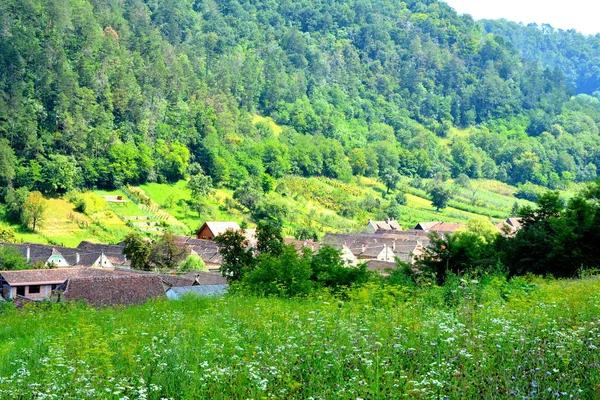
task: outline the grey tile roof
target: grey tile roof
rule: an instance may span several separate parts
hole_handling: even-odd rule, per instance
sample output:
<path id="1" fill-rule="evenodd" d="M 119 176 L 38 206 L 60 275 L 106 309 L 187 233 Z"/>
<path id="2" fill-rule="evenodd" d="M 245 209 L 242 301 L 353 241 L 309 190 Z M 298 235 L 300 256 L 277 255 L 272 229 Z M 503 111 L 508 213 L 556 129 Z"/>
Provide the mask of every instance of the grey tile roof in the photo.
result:
<path id="1" fill-rule="evenodd" d="M 227 280 L 222 274 L 218 272 L 198 271 L 190 271 L 182 276 L 189 279 L 193 279 L 200 285 L 214 285 L 227 284 Z"/>
<path id="2" fill-rule="evenodd" d="M 179 287 L 175 287 L 168 289 L 166 294 L 168 298 L 173 300 L 177 300 L 184 296 L 192 294 L 194 295 L 201 296 L 222 295 L 227 292 L 227 284 L 222 284 L 220 285 L 203 285 L 199 286 Z"/>
<path id="3" fill-rule="evenodd" d="M 29 248 L 29 259 L 30 263 L 42 262 L 45 263 L 53 253 L 62 255 L 63 257 L 70 266 L 76 266 L 91 267 L 94 263 L 103 253 L 110 259 L 113 264 L 122 265 L 128 264 L 123 252 L 124 247 L 115 245 L 99 244 L 84 241 L 79 244 L 77 248 L 69 248 L 61 246 L 47 245 L 31 243 L 15 244 L 0 244 L 0 245 L 13 247 L 19 251 L 26 260 Z"/>
<path id="4" fill-rule="evenodd" d="M 372 271 L 376 271 L 380 273 L 380 274 L 384 276 L 388 276 L 389 272 L 385 270 L 390 269 L 397 269 L 396 263 L 374 260 L 369 260 L 367 263 L 367 270 Z"/>

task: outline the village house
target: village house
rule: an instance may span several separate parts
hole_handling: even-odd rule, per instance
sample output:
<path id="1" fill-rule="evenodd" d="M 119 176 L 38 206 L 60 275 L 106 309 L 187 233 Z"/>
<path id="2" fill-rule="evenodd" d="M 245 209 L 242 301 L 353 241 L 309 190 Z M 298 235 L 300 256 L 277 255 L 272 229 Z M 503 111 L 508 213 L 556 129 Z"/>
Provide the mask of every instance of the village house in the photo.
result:
<path id="1" fill-rule="evenodd" d="M 223 262 L 222 255 L 220 254 L 218 245 L 214 241 L 190 238 L 184 245 L 189 246 L 191 255 L 200 257 L 204 262 L 206 268 L 210 271 L 215 271 L 219 270 Z"/>
<path id="2" fill-rule="evenodd" d="M 440 223 L 442 221 L 435 221 L 431 222 L 419 222 L 414 228 L 414 230 L 419 230 L 428 232 L 432 226 L 433 226 Z"/>
<path id="3" fill-rule="evenodd" d="M 404 231 L 400 232 L 383 234 L 326 234 L 323 239 L 323 245 L 329 245 L 340 250 L 342 254 L 342 258 L 346 260 L 349 265 L 356 265 L 363 261 L 378 261 L 388 263 L 388 267 L 393 267 L 395 263 L 396 259 L 413 264 L 423 252 L 424 246 L 429 245 L 429 239 L 422 234 L 409 231 Z"/>
<path id="4" fill-rule="evenodd" d="M 420 222 L 415 226 L 414 230 L 421 230 L 425 232 L 436 232 L 440 234 L 451 233 L 456 232 L 456 231 L 465 227 L 465 224 L 460 223 L 438 222 Z"/>
<path id="5" fill-rule="evenodd" d="M 49 298 L 53 290 L 63 283 L 70 277 L 74 276 L 79 272 L 75 269 L 71 268 L 55 268 L 57 269 L 39 270 L 5 271 L 0 271 L 0 285 L 2 293 L 2 297 L 9 300 L 21 296 L 33 299 L 42 299 Z"/>
<path id="6" fill-rule="evenodd" d="M 56 289 L 66 281 L 71 278 L 78 277 L 103 276 L 111 276 L 117 274 L 128 274 L 123 272 L 119 273 L 96 268 L 79 267 L 77 268 L 68 267 L 64 268 L 40 269 L 9 271 L 0 271 L 0 285 L 2 296 L 6 299 L 13 299 L 19 296 L 28 298 L 34 300 L 40 300 L 49 298 Z"/>
<path id="7" fill-rule="evenodd" d="M 214 240 L 215 237 L 226 232 L 228 230 L 237 231 L 241 229 L 239 225 L 235 222 L 206 222 L 196 231 L 195 235 L 197 239 L 210 240 Z"/>
<path id="8" fill-rule="evenodd" d="M 16 244 L 0 244 L 0 246 L 6 246 L 11 247 L 18 251 L 30 265 L 39 264 L 49 267 L 96 267 L 109 269 L 113 269 L 118 266 L 126 266 L 128 262 L 123 252 L 124 247 L 115 245 L 97 244 L 84 241 L 79 244 L 77 248 L 70 248 L 59 246 L 36 244 L 32 243 Z"/>
<path id="9" fill-rule="evenodd" d="M 509 218 L 495 225 L 501 233 L 506 236 L 514 236 L 518 230 L 522 229 L 521 218 Z"/>
<path id="10" fill-rule="evenodd" d="M 402 231 L 401 227 L 397 221 L 393 219 L 388 218 L 384 221 L 374 221 L 369 219 L 366 227 L 364 228 L 363 233 L 368 234 L 380 233 L 384 232 L 395 231 Z"/>

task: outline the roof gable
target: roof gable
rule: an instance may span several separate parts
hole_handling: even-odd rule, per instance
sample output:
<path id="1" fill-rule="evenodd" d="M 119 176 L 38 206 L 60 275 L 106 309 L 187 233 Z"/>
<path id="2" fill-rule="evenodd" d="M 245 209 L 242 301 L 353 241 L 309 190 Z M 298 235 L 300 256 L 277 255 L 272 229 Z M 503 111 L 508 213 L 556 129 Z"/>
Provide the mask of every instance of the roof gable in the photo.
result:
<path id="1" fill-rule="evenodd" d="M 239 225 L 235 222 L 206 221 L 202 226 L 197 232 L 201 231 L 205 226 L 211 231 L 214 236 L 217 236 L 229 230 L 237 231 L 241 229 Z"/>

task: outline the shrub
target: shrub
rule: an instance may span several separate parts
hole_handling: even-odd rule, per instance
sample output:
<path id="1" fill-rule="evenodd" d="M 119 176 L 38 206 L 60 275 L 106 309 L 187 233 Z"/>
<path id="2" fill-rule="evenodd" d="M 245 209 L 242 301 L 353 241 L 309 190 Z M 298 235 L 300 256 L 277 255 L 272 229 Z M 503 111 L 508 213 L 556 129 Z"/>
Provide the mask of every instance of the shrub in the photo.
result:
<path id="1" fill-rule="evenodd" d="M 201 257 L 192 255 L 189 255 L 186 259 L 179 267 L 179 272 L 185 273 L 191 271 L 207 271 L 205 264 Z"/>

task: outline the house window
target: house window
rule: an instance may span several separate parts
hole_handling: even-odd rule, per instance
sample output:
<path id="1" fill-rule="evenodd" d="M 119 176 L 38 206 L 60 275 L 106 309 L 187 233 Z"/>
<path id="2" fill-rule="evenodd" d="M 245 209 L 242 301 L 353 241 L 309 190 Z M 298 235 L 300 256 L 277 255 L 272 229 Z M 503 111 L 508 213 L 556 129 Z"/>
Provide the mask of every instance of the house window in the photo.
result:
<path id="1" fill-rule="evenodd" d="M 18 287 L 17 288 L 17 295 L 24 296 L 25 296 L 25 288 L 24 286 L 20 286 Z"/>
<path id="2" fill-rule="evenodd" d="M 39 294 L 40 292 L 40 285 L 30 285 L 29 288 L 29 293 L 32 294 Z"/>

